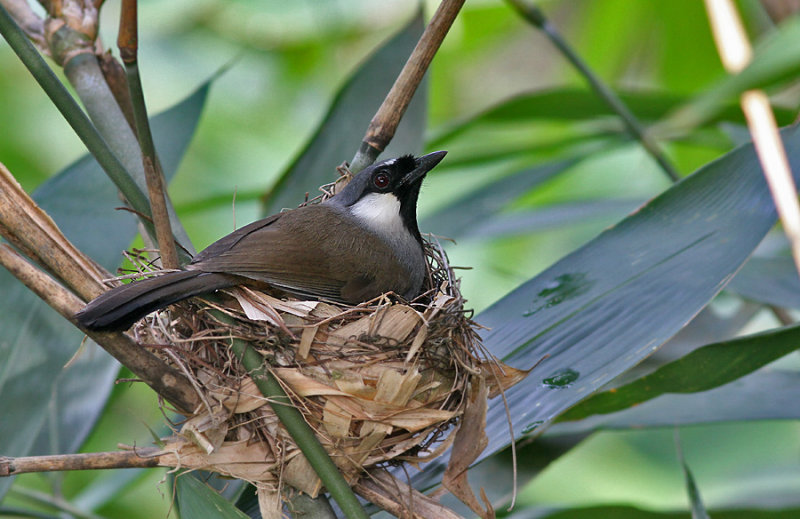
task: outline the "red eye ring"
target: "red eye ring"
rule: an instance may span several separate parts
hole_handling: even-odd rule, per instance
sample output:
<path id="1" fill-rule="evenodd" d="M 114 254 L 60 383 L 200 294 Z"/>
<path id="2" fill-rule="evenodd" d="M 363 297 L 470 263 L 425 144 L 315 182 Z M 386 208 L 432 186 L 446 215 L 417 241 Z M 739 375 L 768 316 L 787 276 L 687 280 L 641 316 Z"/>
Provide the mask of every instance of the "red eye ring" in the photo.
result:
<path id="1" fill-rule="evenodd" d="M 383 189 L 389 186 L 390 182 L 389 176 L 385 173 L 379 172 L 373 178 L 373 183 L 378 189 Z"/>

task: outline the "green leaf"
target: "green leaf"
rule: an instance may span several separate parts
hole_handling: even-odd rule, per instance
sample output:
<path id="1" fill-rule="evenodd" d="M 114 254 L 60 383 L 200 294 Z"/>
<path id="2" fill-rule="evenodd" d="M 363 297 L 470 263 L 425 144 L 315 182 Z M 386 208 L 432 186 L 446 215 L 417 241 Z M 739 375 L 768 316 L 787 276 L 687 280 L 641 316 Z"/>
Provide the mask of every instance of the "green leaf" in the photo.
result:
<path id="1" fill-rule="evenodd" d="M 665 394 L 634 407 L 603 415 L 596 415 L 577 421 L 557 423 L 546 431 L 545 435 L 554 436 L 582 434 L 601 429 L 638 429 L 658 427 L 685 426 L 738 421 L 775 420 L 800 420 L 800 403 L 797 398 L 797 390 L 800 378 L 797 372 L 780 370 L 772 368 L 765 368 L 718 388 L 697 393 L 681 394 Z"/>
<path id="2" fill-rule="evenodd" d="M 363 64 L 336 95 L 326 116 L 309 142 L 279 179 L 266 199 L 264 205 L 264 214 L 271 214 L 285 208 L 293 208 L 303 201 L 309 187 L 326 184 L 336 179 L 336 168 L 345 161 L 349 161 L 360 145 L 365 129 L 391 87 L 422 33 L 422 18 L 420 12 L 400 33 L 390 40 Z M 384 155 L 388 157 L 421 151 L 426 119 L 427 89 L 424 82 L 415 95 L 397 130 L 395 137 L 387 148 Z"/>
<path id="3" fill-rule="evenodd" d="M 561 421 L 578 420 L 594 414 L 604 414 L 631 407 L 665 393 L 690 393 L 704 391 L 729 383 L 795 350 L 800 348 L 800 326 L 791 326 L 702 347 L 646 376 L 623 386 L 595 394 L 560 416 Z"/>
<path id="4" fill-rule="evenodd" d="M 683 453 L 679 433 L 675 432 L 675 441 L 679 459 L 683 472 L 692 515 L 692 519 L 710 519 L 704 504 L 694 477 L 686 461 Z"/>
<path id="5" fill-rule="evenodd" d="M 752 257 L 736 275 L 726 289 L 731 291 L 747 299 L 766 304 L 787 308 L 800 309 L 800 280 L 797 269 L 791 257 L 778 257 L 774 258 L 760 257 Z"/>
<path id="6" fill-rule="evenodd" d="M 63 367 L 77 350 L 84 335 L 30 292 L 3 269 L 0 273 L 0 291 L 5 295 L 0 301 L 0 414 L 0 441 L 5 455 L 22 456 L 31 454 L 34 442 L 41 433 L 35 453 L 72 453 L 80 446 L 102 410 L 118 370 L 118 364 L 93 344 L 68 368 Z M 34 194 L 34 198 L 53 218 L 67 237 L 83 251 L 111 271 L 121 262 L 121 251 L 127 248 L 137 233 L 136 218 L 129 213 L 115 210 L 120 204 L 116 189 L 108 180 L 93 158 L 86 156 L 43 184 Z M 153 129 L 165 172 L 170 177 L 174 174 L 194 131 L 210 86 L 206 84 L 178 105 L 153 119 Z M 3 477 L 0 481 L 0 497 L 6 492 L 12 480 Z M 56 421 L 51 427 L 42 428 L 48 417 Z M 58 438 L 49 437 L 49 431 L 58 431 Z M 52 416 L 49 411 L 51 404 L 55 410 Z"/>
<path id="7" fill-rule="evenodd" d="M 201 481 L 187 474 L 177 478 L 176 482 L 177 490 L 177 503 L 181 518 L 187 519 L 191 518 L 218 519 L 249 519 L 247 515 L 238 510 L 235 506 Z"/>

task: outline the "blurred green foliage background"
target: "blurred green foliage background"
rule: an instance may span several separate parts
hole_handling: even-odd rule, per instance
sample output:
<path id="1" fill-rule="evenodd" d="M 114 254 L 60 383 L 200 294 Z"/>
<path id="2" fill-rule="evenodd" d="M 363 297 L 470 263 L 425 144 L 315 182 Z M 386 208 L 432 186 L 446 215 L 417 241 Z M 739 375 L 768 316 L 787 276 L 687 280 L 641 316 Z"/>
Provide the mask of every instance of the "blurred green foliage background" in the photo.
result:
<path id="1" fill-rule="evenodd" d="M 176 103 L 223 67 L 228 67 L 213 84 L 200 126 L 170 191 L 179 214 L 198 249 L 259 216 L 259 200 L 304 145 L 322 119 L 336 91 L 370 52 L 402 27 L 416 13 L 414 1 L 327 0 L 294 2 L 239 0 L 140 1 L 140 65 L 149 110 L 154 114 Z M 725 77 L 711 37 L 702 1 L 690 0 L 632 2 L 628 0 L 550 0 L 537 3 L 600 77 L 621 91 L 653 91 L 688 99 Z M 549 89 L 586 89 L 584 81 L 541 34 L 528 25 L 502 1 L 469 0 L 435 59 L 430 74 L 428 140 L 514 95 Z M 683 478 L 675 453 L 672 429 L 595 433 L 522 490 L 518 506 L 628 504 L 650 509 L 685 509 L 687 501 Z M 761 422 L 693 427 L 680 431 L 685 454 L 708 506 L 733 506 L 755 495 L 783 495 L 800 485 L 800 428 L 796 422 Z M 29 192 L 83 154 L 83 146 L 4 42 L 0 44 L 0 158 Z M 474 267 L 462 271 L 464 295 L 478 311 L 625 215 L 621 209 L 578 222 L 496 239 L 468 238 L 448 248 L 452 264 Z M 557 157 L 570 138 L 590 135 L 604 125 L 617 125 L 613 118 L 581 124 L 566 117 L 467 133 L 458 145 L 474 157 L 531 139 L 542 146 L 526 153 L 508 152 L 506 159 L 442 168 L 426 181 L 419 208 L 421 219 L 471 187 L 490 182 L 535 157 Z M 518 202 L 514 209 L 546 208 L 557 203 L 602 199 L 627 200 L 626 210 L 666 189 L 671 183 L 635 141 L 606 147 L 602 139 L 581 141 L 593 153 Z M 162 470 L 21 476 L 5 504 L 29 503 L 26 493 L 45 488 L 47 478 L 63 479 L 63 493 L 102 517 L 167 517 L 172 498 Z M 113 450 L 118 442 L 149 444 L 148 426 L 158 429 L 164 421 L 148 388 L 122 383 L 115 388 L 107 409 L 83 451 Z M 730 149 L 734 142 L 721 128 L 664 144 L 668 156 L 684 176 Z M 738 4 L 754 41 L 773 26 L 759 1 L 743 0 Z M 108 47 L 116 40 L 117 3 L 109 1 L 103 9 L 102 38 Z M 778 99 L 796 108 L 797 88 L 784 88 Z M 460 150 L 456 146 L 447 160 L 457 162 Z M 350 159 L 356 150 L 342 150 L 342 161 Z M 574 107 L 550 107 L 568 114 Z M 426 2 L 428 16 L 436 3 Z M 422 230 L 436 232 L 435 223 Z"/>

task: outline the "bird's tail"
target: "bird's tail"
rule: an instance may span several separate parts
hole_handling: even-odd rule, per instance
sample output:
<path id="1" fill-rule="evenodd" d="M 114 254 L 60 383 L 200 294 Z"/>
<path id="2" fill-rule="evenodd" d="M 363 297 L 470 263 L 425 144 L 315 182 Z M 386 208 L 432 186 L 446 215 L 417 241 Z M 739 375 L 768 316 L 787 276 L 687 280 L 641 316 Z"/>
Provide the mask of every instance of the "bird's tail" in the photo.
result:
<path id="1" fill-rule="evenodd" d="M 125 330 L 135 322 L 151 312 L 187 298 L 237 284 L 235 278 L 224 274 L 210 273 L 193 270 L 186 270 L 167 274 L 134 282 L 112 289 L 94 299 L 74 316 L 79 324 L 88 329 L 98 331 Z"/>

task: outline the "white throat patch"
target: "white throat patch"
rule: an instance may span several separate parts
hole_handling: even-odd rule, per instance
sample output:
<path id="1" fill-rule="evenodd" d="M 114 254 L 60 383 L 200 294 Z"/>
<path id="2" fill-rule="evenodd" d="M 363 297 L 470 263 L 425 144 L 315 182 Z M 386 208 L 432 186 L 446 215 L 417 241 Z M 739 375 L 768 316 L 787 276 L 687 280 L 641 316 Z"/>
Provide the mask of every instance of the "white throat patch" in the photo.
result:
<path id="1" fill-rule="evenodd" d="M 363 197 L 351 206 L 352 215 L 377 232 L 393 234 L 403 232 L 403 223 L 400 214 L 400 202 L 394 194 L 390 193 L 369 193 Z"/>

